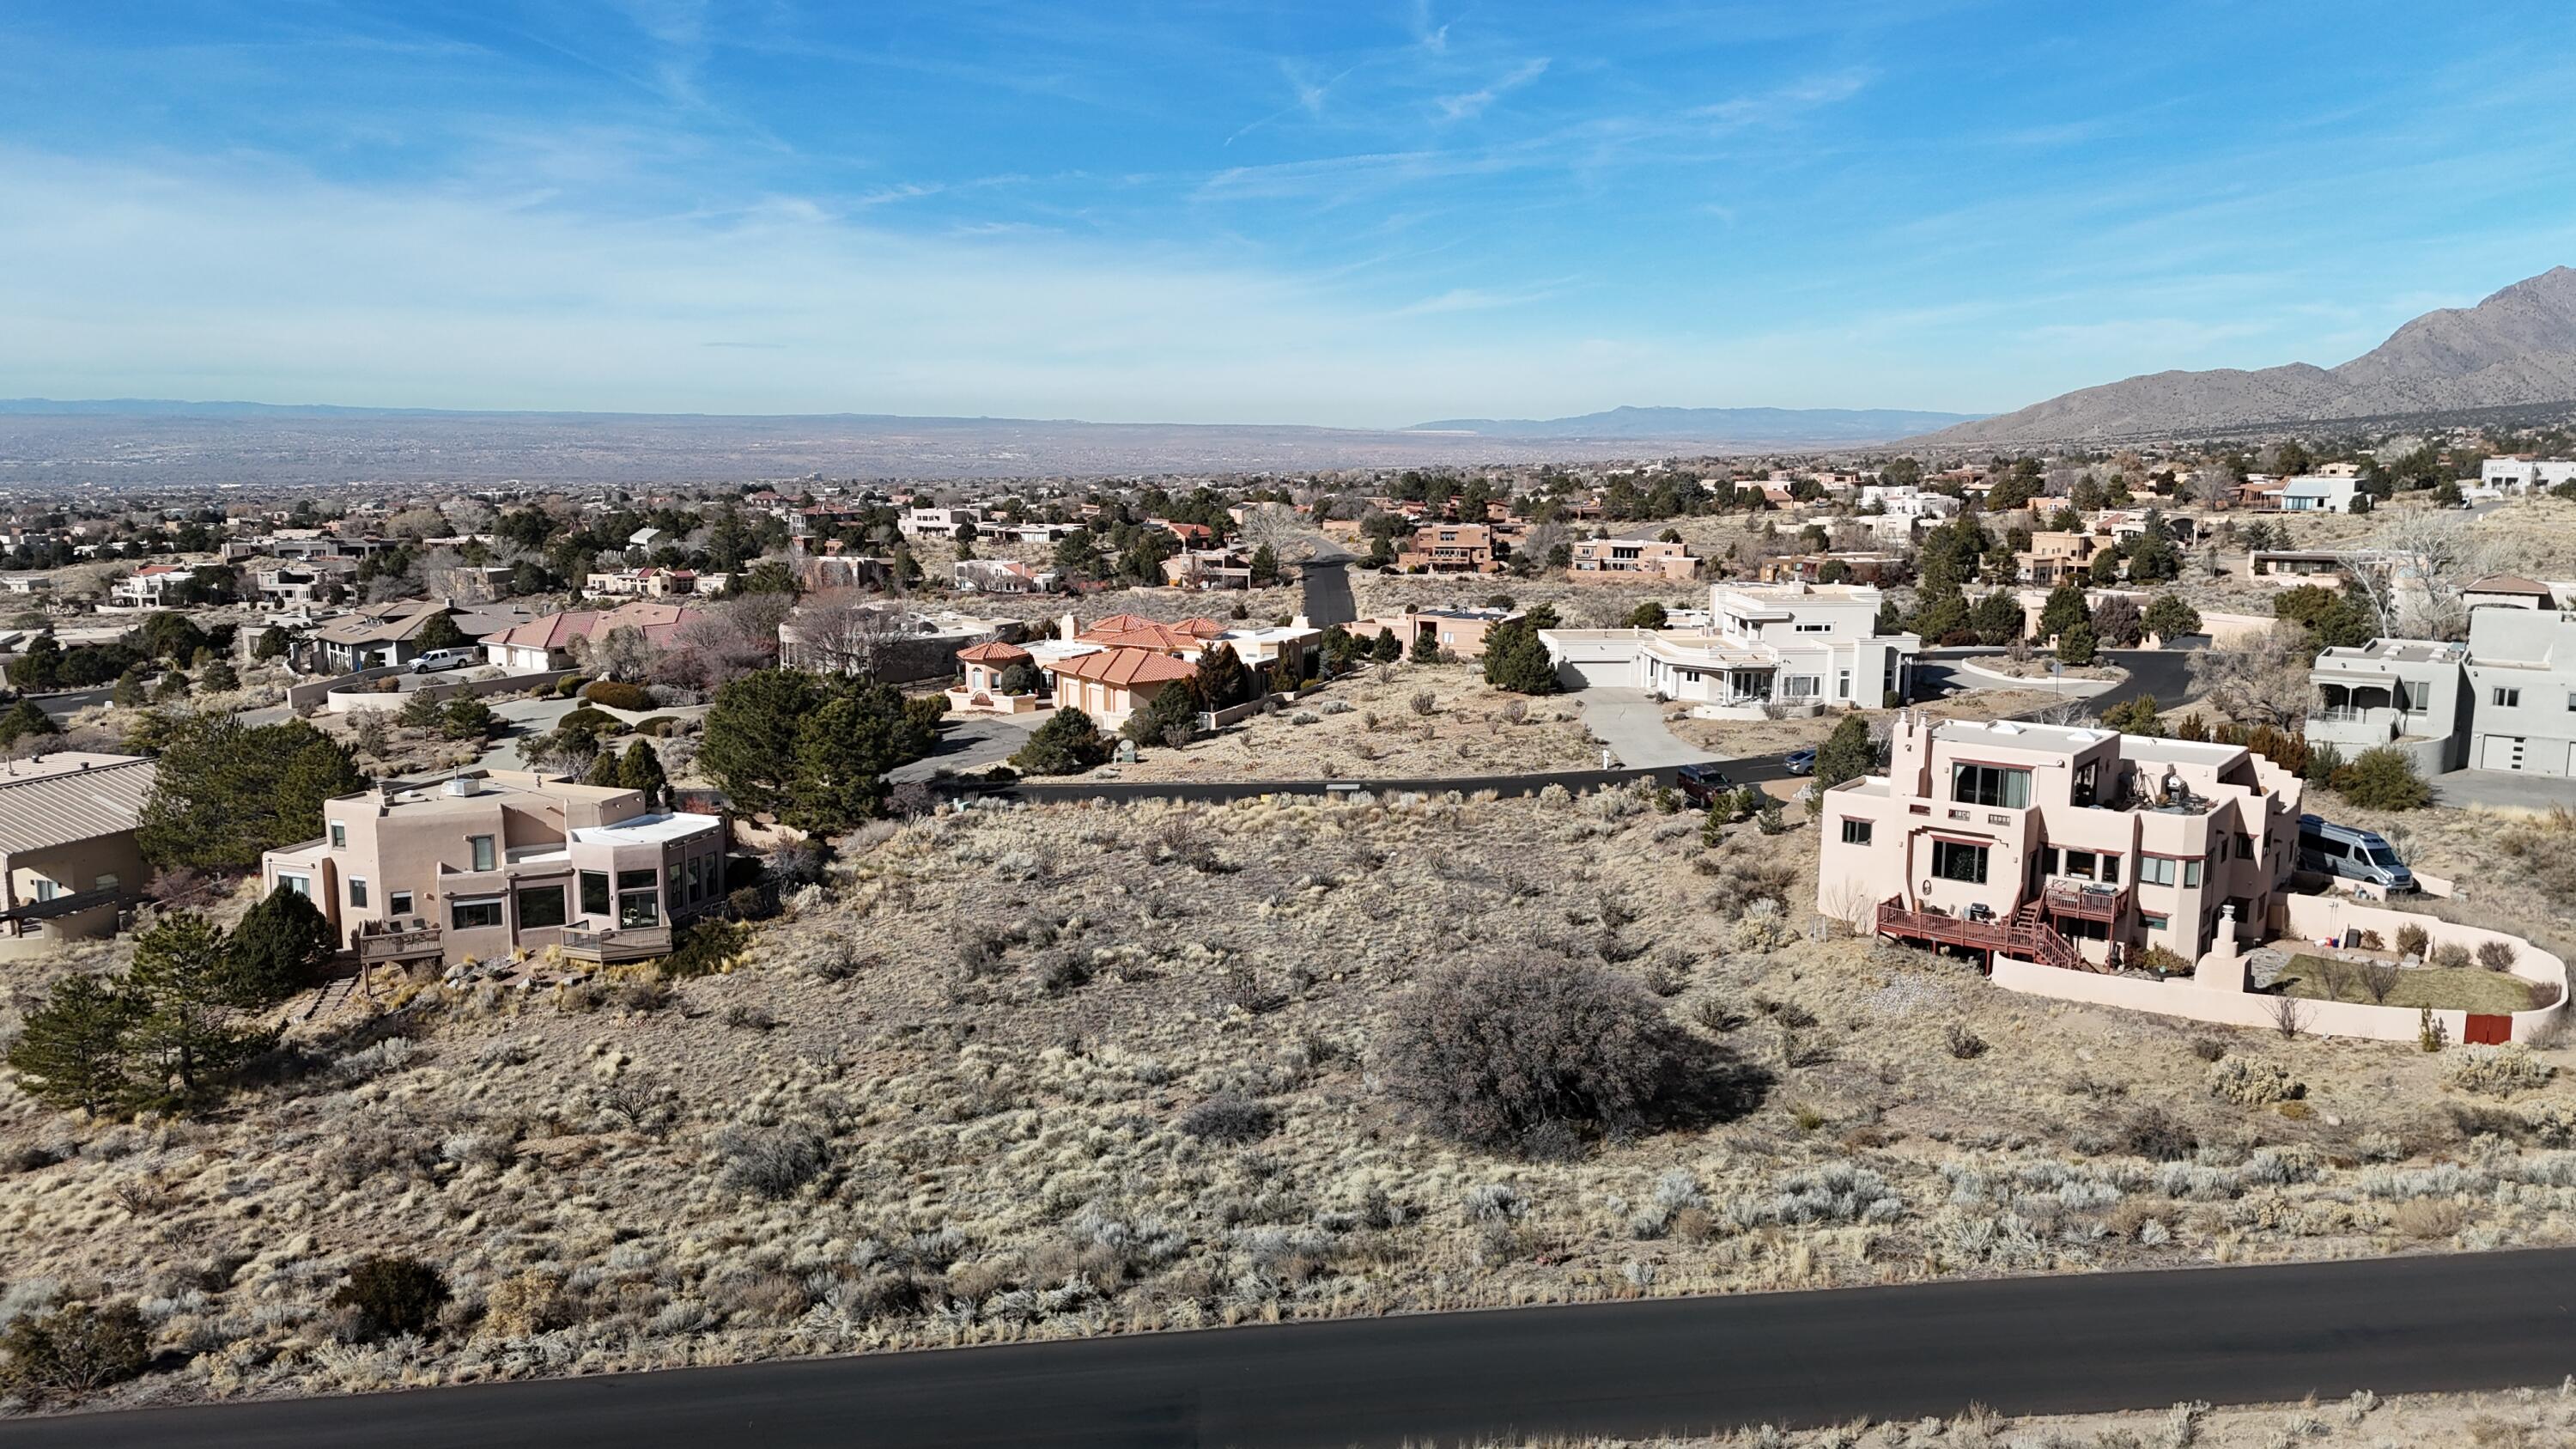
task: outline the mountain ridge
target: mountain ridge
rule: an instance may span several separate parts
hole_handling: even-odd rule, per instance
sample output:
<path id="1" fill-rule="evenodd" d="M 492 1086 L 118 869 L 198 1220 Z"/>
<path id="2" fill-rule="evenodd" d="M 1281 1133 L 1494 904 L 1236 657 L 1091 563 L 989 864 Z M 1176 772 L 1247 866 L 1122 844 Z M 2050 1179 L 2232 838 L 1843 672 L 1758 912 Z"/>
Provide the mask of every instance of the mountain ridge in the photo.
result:
<path id="1" fill-rule="evenodd" d="M 2018 410 L 1946 428 L 1908 441 L 1937 446 L 2122 440 L 2247 428 L 2576 401 L 2576 268 L 2560 266 L 2500 289 L 2472 306 L 2431 311 L 2398 326 L 2380 346 L 2332 369 L 2296 362 L 2263 369 L 2167 370 L 2071 391 Z"/>
<path id="2" fill-rule="evenodd" d="M 1970 422 L 1980 415 L 1905 409 L 1787 408 L 1761 407 L 1705 408 L 1624 405 L 1606 411 L 1549 419 L 1446 419 L 1412 425 L 1402 431 L 1529 439 L 1585 438 L 1677 439 L 1751 442 L 1882 442 L 1928 425 Z"/>

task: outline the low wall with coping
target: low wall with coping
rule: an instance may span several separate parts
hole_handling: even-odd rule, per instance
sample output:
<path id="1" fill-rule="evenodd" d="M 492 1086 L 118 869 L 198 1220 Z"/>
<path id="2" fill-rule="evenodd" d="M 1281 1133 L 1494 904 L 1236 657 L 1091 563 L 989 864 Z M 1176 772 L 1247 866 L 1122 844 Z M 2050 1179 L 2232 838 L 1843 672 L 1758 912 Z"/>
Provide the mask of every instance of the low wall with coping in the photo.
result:
<path id="1" fill-rule="evenodd" d="M 2065 969 L 1998 955 L 1993 965 L 1992 982 L 2009 989 L 2052 998 L 2145 1011 L 2218 1024 L 2277 1030 L 2280 997 L 2213 986 L 2189 977 L 2154 980 Z M 2508 974 L 2536 985 L 2557 987 L 2558 999 L 2551 1004 L 2511 1014 L 2511 1040 L 2526 1041 L 2568 1011 L 2566 964 L 2561 958 L 2513 935 L 2369 905 L 2340 896 L 2287 896 L 2288 934 L 2312 941 L 2342 940 L 2346 931 L 2373 931 L 2392 943 L 2401 927 L 2412 924 L 2426 931 L 2430 947 L 2456 943 L 2473 952 L 2482 944 L 2498 940 L 2514 946 L 2518 958 Z M 2421 1013 L 2417 1008 L 2297 998 L 2301 1030 L 2316 1035 L 2413 1042 L 2420 1031 Z M 2469 1012 L 2437 1008 L 2433 1013 L 2450 1043 L 2465 1042 Z"/>
<path id="2" fill-rule="evenodd" d="M 549 689 L 565 678 L 580 675 L 582 670 L 560 670 L 525 674 L 505 674 L 490 679 L 456 681 L 427 685 L 415 690 L 331 689 L 323 697 L 330 713 L 343 713 L 399 710 L 417 697 L 439 702 L 455 698 Z M 376 678 L 403 671 L 389 670 L 370 676 Z"/>

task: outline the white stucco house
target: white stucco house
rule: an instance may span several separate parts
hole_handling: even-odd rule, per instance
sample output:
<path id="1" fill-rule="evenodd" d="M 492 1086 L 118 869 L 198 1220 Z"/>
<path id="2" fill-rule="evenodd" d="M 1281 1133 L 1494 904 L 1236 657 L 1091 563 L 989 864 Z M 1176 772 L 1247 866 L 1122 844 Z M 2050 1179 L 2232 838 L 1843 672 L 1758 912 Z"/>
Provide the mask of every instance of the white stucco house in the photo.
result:
<path id="1" fill-rule="evenodd" d="M 1918 636 L 1877 630 L 1882 591 L 1872 585 L 1722 584 L 1712 587 L 1708 623 L 1687 629 L 1541 630 L 1540 637 L 1567 687 L 1631 687 L 1700 706 L 1698 713 L 1759 715 L 1766 706 L 1880 706 L 1908 695 Z"/>
<path id="2" fill-rule="evenodd" d="M 2507 457 L 2486 459 L 2481 466 L 2480 483 L 2507 493 L 2518 493 L 2543 490 L 2576 480 L 2576 460 Z"/>

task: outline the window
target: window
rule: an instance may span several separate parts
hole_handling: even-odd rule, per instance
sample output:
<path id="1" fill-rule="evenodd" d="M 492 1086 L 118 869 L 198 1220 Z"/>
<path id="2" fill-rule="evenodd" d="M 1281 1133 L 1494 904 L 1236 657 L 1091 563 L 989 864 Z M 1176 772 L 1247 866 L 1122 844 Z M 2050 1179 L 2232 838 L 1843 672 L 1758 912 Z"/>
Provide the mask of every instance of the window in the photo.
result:
<path id="1" fill-rule="evenodd" d="M 2142 856 L 2139 863 L 2137 880 L 2141 883 L 2168 886 L 2175 884 L 2177 863 L 2173 858 L 2150 856 Z"/>
<path id="2" fill-rule="evenodd" d="M 2089 760 L 2077 766 L 2073 773 L 2070 798 L 2074 805 L 2088 807 L 2095 803 L 2099 770 L 2099 761 Z"/>
<path id="3" fill-rule="evenodd" d="M 2197 859 L 2182 861 L 2182 885 L 2187 888 L 2198 888 L 2202 882 L 2203 862 Z"/>
<path id="4" fill-rule="evenodd" d="M 453 901 L 451 907 L 452 926 L 459 930 L 496 927 L 503 925 L 501 900 L 497 897 Z"/>
<path id="5" fill-rule="evenodd" d="M 56 883 L 50 879 L 38 877 L 34 882 L 37 902 L 48 902 L 56 898 L 58 888 Z"/>
<path id="6" fill-rule="evenodd" d="M 1819 633 L 1830 632 L 1832 625 L 1828 623 L 1800 623 L 1795 625 L 1795 632 L 1804 633 Z"/>
<path id="7" fill-rule="evenodd" d="M 2238 858 L 2252 860 L 2256 854 L 2253 838 L 2250 834 L 2241 832 L 2234 835 L 2235 851 Z"/>
<path id="8" fill-rule="evenodd" d="M 1841 839 L 1844 844 L 1867 845 L 1873 841 L 1873 822 L 1846 818 L 1841 823 Z"/>
<path id="9" fill-rule="evenodd" d="M 2098 858 L 2095 852 L 2068 849 L 2064 854 L 2064 862 L 2060 873 L 2077 879 L 2092 880 L 2096 877 Z"/>
<path id="10" fill-rule="evenodd" d="M 2518 707 L 2520 691 L 2518 687 L 2514 688 L 2498 687 L 2492 691 L 2492 703 L 2499 707 Z"/>
<path id="11" fill-rule="evenodd" d="M 406 891 L 389 892 L 388 903 L 388 911 L 392 916 L 408 916 L 414 912 L 414 897 L 412 892 Z"/>
<path id="12" fill-rule="evenodd" d="M 589 916 L 607 916 L 611 910 L 611 898 L 609 878 L 606 872 L 584 870 L 580 874 L 580 897 L 582 914 Z"/>
<path id="13" fill-rule="evenodd" d="M 2142 928 L 2149 932 L 2166 931 L 2170 929 L 2170 920 L 2169 916 L 2141 913 L 2140 920 Z"/>
<path id="14" fill-rule="evenodd" d="M 1954 764 L 1953 769 L 1953 799 L 1961 803 L 2018 808 L 2029 805 L 2030 771 L 1975 764 Z"/>
<path id="15" fill-rule="evenodd" d="M 564 926 L 567 920 L 565 891 L 559 884 L 521 889 L 515 894 L 517 920 L 520 928 Z"/>
<path id="16" fill-rule="evenodd" d="M 279 876 L 279 889 L 289 891 L 310 898 L 310 877 L 299 875 L 283 875 Z"/>
<path id="17" fill-rule="evenodd" d="M 2122 857 L 2115 853 L 2104 853 L 2101 858 L 2101 881 L 2106 884 L 2118 884 L 2120 877 Z"/>
<path id="18" fill-rule="evenodd" d="M 659 923 L 659 872 L 651 869 L 617 872 L 618 898 L 618 924 L 622 927 L 650 927 Z"/>
<path id="19" fill-rule="evenodd" d="M 1932 874 L 1939 879 L 1981 884 L 1987 881 L 1989 847 L 1935 839 L 1932 850 Z"/>
<path id="20" fill-rule="evenodd" d="M 344 848 L 347 844 L 345 823 L 340 821 L 331 821 L 329 827 L 330 846 L 335 849 Z"/>
<path id="21" fill-rule="evenodd" d="M 471 870 L 475 872 L 489 872 L 495 868 L 494 838 L 490 836 L 473 836 L 468 841 L 471 853 Z"/>
<path id="22" fill-rule="evenodd" d="M 369 892 L 367 879 L 352 876 L 348 881 L 348 892 L 349 904 L 354 908 L 365 908 L 369 903 Z"/>
<path id="23" fill-rule="evenodd" d="M 114 873 L 101 873 L 94 880 L 93 888 L 97 890 L 113 890 L 118 888 L 120 884 L 120 877 Z"/>

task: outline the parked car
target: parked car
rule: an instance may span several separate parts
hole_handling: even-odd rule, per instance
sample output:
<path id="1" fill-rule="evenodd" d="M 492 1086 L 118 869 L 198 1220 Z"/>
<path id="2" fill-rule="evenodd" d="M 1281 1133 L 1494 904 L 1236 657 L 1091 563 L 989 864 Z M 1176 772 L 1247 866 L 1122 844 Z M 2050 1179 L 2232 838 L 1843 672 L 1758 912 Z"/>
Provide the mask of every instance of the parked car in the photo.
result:
<path id="1" fill-rule="evenodd" d="M 1810 748 L 1802 748 L 1788 753 L 1784 759 L 1784 766 L 1792 776 L 1808 776 L 1813 774 L 1817 756 L 1817 750 Z"/>
<path id="2" fill-rule="evenodd" d="M 1727 775 L 1711 766 L 1703 765 L 1684 765 L 1677 771 L 1676 784 L 1682 795 L 1694 805 L 1705 808 L 1719 795 L 1733 791 L 1733 783 Z"/>
<path id="3" fill-rule="evenodd" d="M 418 674 L 438 672 L 466 667 L 476 661 L 479 652 L 470 648 L 450 648 L 429 651 L 417 657 L 410 666 L 411 672 Z"/>
<path id="4" fill-rule="evenodd" d="M 2393 893 L 2411 892 L 2418 888 L 2411 872 L 2384 838 L 2371 831 L 2332 823 L 2310 813 L 2300 816 L 2298 864 L 2301 869 L 2375 885 Z"/>

